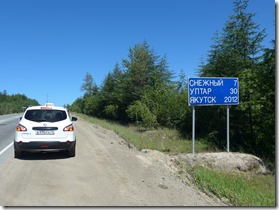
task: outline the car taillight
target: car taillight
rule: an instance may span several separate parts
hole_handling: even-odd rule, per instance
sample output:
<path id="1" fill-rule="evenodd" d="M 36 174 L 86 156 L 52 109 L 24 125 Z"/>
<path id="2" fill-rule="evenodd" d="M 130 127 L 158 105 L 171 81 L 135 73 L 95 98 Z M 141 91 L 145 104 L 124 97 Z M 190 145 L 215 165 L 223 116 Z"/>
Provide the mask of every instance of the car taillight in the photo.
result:
<path id="1" fill-rule="evenodd" d="M 16 131 L 23 132 L 27 131 L 27 128 L 20 124 L 18 124 L 17 128 L 16 126 Z"/>
<path id="2" fill-rule="evenodd" d="M 67 126 L 62 130 L 68 132 L 74 131 L 74 128 L 72 124 L 71 124 Z"/>

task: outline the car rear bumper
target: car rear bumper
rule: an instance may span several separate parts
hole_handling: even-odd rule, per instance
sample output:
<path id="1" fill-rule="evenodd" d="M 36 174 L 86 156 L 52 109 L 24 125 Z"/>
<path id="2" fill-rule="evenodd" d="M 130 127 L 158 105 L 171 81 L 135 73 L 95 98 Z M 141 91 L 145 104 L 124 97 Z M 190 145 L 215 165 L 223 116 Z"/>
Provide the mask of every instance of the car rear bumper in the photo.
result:
<path id="1" fill-rule="evenodd" d="M 14 142 L 14 146 L 15 150 L 22 151 L 55 151 L 66 150 L 70 150 L 74 149 L 75 145 L 76 145 L 76 141 L 69 141 L 65 142 L 55 141 L 34 141 L 32 142 Z"/>

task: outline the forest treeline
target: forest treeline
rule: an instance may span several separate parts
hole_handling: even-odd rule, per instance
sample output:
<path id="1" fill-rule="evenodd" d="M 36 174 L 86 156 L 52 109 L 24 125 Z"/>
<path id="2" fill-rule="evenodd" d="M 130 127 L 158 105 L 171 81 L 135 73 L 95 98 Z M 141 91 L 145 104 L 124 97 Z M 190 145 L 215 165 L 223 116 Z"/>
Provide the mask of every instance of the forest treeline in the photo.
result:
<path id="1" fill-rule="evenodd" d="M 39 105 L 38 101 L 29 98 L 23 94 L 16 94 L 8 95 L 7 90 L 2 90 L 4 91 L 0 92 L 0 115 L 14 113 L 19 113 L 24 111 L 23 107 L 27 107 L 31 105 Z"/>
<path id="2" fill-rule="evenodd" d="M 213 36 L 213 43 L 210 47 L 206 60 L 199 65 L 198 76 L 207 77 L 239 77 L 239 93 L 240 101 L 239 105 L 230 107 L 230 150 L 251 153 L 274 163 L 275 159 L 275 40 L 270 40 L 273 44 L 272 49 L 264 47 L 262 43 L 266 36 L 265 32 L 254 20 L 255 13 L 247 12 L 249 0 L 235 0 L 233 11 L 222 30 Z M 68 107 L 72 111 L 123 123 L 140 122 L 145 128 L 155 128 L 160 126 L 177 129 L 185 136 L 191 139 L 192 129 L 192 108 L 188 106 L 187 76 L 182 69 L 178 79 L 174 81 L 174 74 L 169 69 L 166 56 L 159 56 L 149 45 L 146 40 L 130 48 L 127 57 L 122 60 L 121 65 L 117 63 L 112 71 L 107 74 L 102 84 L 97 86 L 91 73 L 86 73 L 81 89 L 85 94 Z M 213 146 L 220 149 L 226 148 L 226 106 L 212 106 L 210 107 L 196 107 L 196 132 L 197 138 L 205 139 Z"/>

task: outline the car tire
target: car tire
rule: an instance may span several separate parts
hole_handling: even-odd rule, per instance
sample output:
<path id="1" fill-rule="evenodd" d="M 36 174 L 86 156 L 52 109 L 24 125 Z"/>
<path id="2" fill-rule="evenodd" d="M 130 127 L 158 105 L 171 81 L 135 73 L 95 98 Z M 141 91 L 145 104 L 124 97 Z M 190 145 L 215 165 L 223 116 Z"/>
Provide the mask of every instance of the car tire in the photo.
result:
<path id="1" fill-rule="evenodd" d="M 69 157 L 75 157 L 76 152 L 75 147 L 74 148 L 68 151 Z"/>
<path id="2" fill-rule="evenodd" d="M 15 148 L 14 153 L 14 158 L 21 158 L 22 156 L 22 154 L 23 152 L 19 150 L 17 150 Z"/>

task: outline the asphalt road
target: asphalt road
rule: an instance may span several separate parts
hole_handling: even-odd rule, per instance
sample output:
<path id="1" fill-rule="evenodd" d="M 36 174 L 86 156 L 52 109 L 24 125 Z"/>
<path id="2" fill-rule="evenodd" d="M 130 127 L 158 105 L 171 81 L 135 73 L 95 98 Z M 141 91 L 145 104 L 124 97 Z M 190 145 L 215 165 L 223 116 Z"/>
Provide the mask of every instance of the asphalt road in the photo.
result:
<path id="1" fill-rule="evenodd" d="M 13 146 L 8 147 L 13 140 L 14 130 L 20 115 L 11 115 L 7 116 L 0 116 L 0 130 L 1 152 L 0 159 L 6 157 L 5 163 L 0 165 L 0 205 L 3 206 L 221 206 L 225 204 L 202 193 L 190 184 L 186 184 L 180 180 L 176 175 L 170 158 L 164 154 L 154 151 L 139 151 L 132 147 L 128 146 L 126 142 L 114 133 L 98 126 L 89 123 L 81 119 L 75 122 L 77 134 L 77 144 L 76 157 L 70 158 L 64 153 L 31 153 L 26 155 L 20 159 L 13 158 Z"/>
<path id="2" fill-rule="evenodd" d="M 22 116 L 22 112 L 21 114 L 14 114 L 4 115 L 0 115 L 0 166 L 4 164 L 10 159 L 13 157 L 13 152 L 14 152 L 13 148 L 13 144 L 15 128 L 17 125 L 20 119 L 18 119 Z"/>

